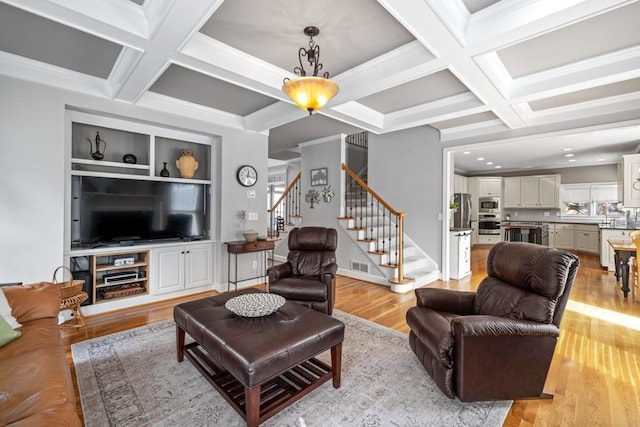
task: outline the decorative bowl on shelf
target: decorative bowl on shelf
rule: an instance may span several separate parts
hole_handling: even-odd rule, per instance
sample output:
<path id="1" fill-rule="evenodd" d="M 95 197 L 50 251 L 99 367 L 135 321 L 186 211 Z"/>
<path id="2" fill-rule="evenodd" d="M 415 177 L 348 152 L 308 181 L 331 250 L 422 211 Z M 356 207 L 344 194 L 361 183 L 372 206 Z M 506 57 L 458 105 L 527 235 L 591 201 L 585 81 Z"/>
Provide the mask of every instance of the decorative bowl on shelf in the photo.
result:
<path id="1" fill-rule="evenodd" d="M 242 233 L 244 237 L 247 242 L 253 242 L 257 240 L 258 238 L 258 232 L 254 230 L 248 230 Z"/>

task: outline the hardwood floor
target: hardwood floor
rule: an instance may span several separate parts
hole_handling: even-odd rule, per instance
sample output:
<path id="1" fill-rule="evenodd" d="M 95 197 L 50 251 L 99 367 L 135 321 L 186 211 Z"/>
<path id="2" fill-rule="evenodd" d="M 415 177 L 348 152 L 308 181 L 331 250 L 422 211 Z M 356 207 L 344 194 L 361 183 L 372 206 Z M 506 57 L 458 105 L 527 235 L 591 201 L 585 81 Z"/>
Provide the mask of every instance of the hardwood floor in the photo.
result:
<path id="1" fill-rule="evenodd" d="M 580 255 L 581 264 L 568 306 L 561 324 L 561 333 L 546 385 L 546 390 L 556 396 L 551 400 L 522 400 L 514 403 L 503 425 L 507 427 L 526 426 L 640 426 L 640 300 L 637 292 L 624 299 L 613 274 L 601 269 L 598 257 L 591 255 Z M 346 277 L 339 276 L 335 308 L 406 333 L 408 329 L 405 320 L 405 311 L 416 303 L 414 294 L 394 294 L 386 287 Z M 89 337 L 93 338 L 172 318 L 172 307 L 180 302 L 212 295 L 215 291 L 91 317 L 87 319 Z M 488 247 L 475 247 L 472 251 L 472 276 L 459 281 L 439 281 L 429 286 L 473 291 L 486 274 L 485 263 Z M 63 337 L 75 381 L 70 345 L 86 338 L 81 331 L 70 332 L 64 331 Z M 77 409 L 82 413 L 78 398 Z"/>

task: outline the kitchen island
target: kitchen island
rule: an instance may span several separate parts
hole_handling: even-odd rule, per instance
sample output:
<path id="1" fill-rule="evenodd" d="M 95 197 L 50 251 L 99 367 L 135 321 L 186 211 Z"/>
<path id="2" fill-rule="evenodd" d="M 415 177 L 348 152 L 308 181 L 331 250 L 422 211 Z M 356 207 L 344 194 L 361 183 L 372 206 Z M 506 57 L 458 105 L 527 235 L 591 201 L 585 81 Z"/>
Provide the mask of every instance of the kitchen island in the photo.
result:
<path id="1" fill-rule="evenodd" d="M 509 223 L 508 225 L 504 225 L 502 228 L 504 232 L 503 237 L 504 241 L 512 241 L 527 242 L 547 246 L 549 245 L 549 224 L 547 223 L 530 224 L 526 223 Z"/>

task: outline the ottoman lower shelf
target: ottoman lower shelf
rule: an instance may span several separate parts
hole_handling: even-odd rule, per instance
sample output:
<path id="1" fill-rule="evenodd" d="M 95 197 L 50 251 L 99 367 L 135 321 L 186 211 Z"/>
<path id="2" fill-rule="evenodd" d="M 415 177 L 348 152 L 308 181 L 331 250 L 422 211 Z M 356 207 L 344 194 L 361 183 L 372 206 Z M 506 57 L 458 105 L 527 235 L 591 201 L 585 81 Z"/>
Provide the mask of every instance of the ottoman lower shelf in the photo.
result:
<path id="1" fill-rule="evenodd" d="M 259 411 L 258 422 L 261 423 L 333 378 L 333 372 L 331 366 L 315 358 L 311 358 L 274 378 L 259 385 Z M 214 359 L 195 342 L 184 346 L 184 355 L 243 418 L 248 421 L 246 387 L 231 374 L 216 363 Z"/>

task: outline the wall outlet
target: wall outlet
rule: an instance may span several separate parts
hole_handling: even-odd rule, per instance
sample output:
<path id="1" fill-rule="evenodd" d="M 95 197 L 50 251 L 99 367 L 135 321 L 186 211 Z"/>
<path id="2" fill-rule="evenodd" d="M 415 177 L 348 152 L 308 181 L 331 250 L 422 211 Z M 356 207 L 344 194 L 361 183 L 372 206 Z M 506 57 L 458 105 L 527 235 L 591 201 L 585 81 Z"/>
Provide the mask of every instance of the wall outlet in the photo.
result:
<path id="1" fill-rule="evenodd" d="M 254 270 L 257 269 L 257 260 L 254 260 L 252 264 L 252 267 Z"/>

